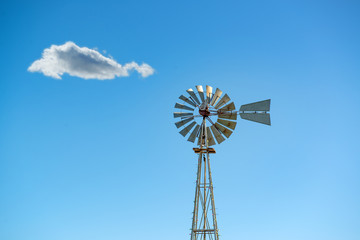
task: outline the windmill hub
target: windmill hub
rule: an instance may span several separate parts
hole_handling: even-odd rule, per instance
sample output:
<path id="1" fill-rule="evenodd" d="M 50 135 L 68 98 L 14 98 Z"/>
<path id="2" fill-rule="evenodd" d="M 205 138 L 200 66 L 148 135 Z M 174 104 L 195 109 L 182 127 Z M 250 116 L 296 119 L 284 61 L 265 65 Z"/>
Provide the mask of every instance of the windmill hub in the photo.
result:
<path id="1" fill-rule="evenodd" d="M 199 109 L 199 114 L 203 116 L 203 117 L 207 117 L 210 116 L 210 112 L 208 107 L 207 105 L 205 109 Z"/>

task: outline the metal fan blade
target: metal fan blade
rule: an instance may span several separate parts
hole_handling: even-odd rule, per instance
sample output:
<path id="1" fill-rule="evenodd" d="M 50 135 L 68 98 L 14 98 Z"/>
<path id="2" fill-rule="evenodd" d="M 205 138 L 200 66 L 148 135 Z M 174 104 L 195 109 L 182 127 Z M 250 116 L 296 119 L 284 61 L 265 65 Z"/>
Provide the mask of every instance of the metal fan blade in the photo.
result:
<path id="1" fill-rule="evenodd" d="M 194 101 L 199 105 L 201 104 L 198 98 L 192 89 L 191 88 L 187 90 L 187 91 Z"/>
<path id="2" fill-rule="evenodd" d="M 200 127 L 199 131 L 198 144 L 200 146 L 205 144 L 204 139 L 202 138 L 204 130 L 204 127 L 203 123 Z"/>
<path id="3" fill-rule="evenodd" d="M 193 120 L 194 118 L 195 117 L 191 117 L 184 120 L 182 120 L 180 121 L 175 123 L 176 127 L 179 128 L 189 122 Z"/>
<path id="4" fill-rule="evenodd" d="M 182 104 L 176 103 L 175 106 L 175 108 L 187 110 L 193 111 L 194 109 Z"/>
<path id="5" fill-rule="evenodd" d="M 186 97 L 182 95 L 178 98 L 180 99 L 195 107 L 196 107 L 196 104 L 192 101 Z"/>
<path id="6" fill-rule="evenodd" d="M 236 122 L 220 119 L 218 119 L 217 122 L 233 130 L 235 130 L 236 124 L 237 124 Z"/>
<path id="7" fill-rule="evenodd" d="M 191 116 L 194 114 L 192 113 L 178 112 L 174 112 L 174 118 L 183 117 L 187 116 Z"/>
<path id="8" fill-rule="evenodd" d="M 216 121 L 215 125 L 218 130 L 224 135 L 228 138 L 229 138 L 229 137 L 232 133 L 232 131 L 224 127 L 218 123 Z"/>
<path id="9" fill-rule="evenodd" d="M 206 93 L 207 101 L 209 104 L 212 96 L 212 87 L 207 85 L 206 88 Z"/>
<path id="10" fill-rule="evenodd" d="M 203 103 L 205 101 L 203 89 L 201 85 L 197 85 L 196 87 L 200 97 Z"/>
<path id="11" fill-rule="evenodd" d="M 213 133 L 218 144 L 219 144 L 224 141 L 225 141 L 225 139 L 221 134 L 216 128 L 214 125 L 210 125 L 212 126 L 210 127 Z"/>
<path id="12" fill-rule="evenodd" d="M 193 127 L 196 123 L 195 121 L 193 122 L 179 132 L 179 133 L 185 137 L 187 134 Z"/>
<path id="13" fill-rule="evenodd" d="M 214 95 L 213 96 L 213 97 L 210 103 L 212 106 L 219 100 L 222 94 L 222 91 L 221 90 L 217 88 Z"/>
<path id="14" fill-rule="evenodd" d="M 271 125 L 270 118 L 270 114 L 268 113 L 240 113 L 241 118 L 244 119 L 260 123 L 268 125 Z"/>
<path id="15" fill-rule="evenodd" d="M 213 137 L 209 127 L 206 128 L 207 134 L 208 146 L 211 146 L 216 144 L 216 143 Z"/>
<path id="16" fill-rule="evenodd" d="M 187 140 L 188 141 L 192 142 L 194 143 L 196 139 L 197 135 L 199 131 L 200 125 L 196 124 L 195 128 L 194 129 Z"/>
<path id="17" fill-rule="evenodd" d="M 269 100 L 260 101 L 248 104 L 243 105 L 240 107 L 240 111 L 270 111 L 270 103 L 271 99 L 267 99 Z"/>
<path id="18" fill-rule="evenodd" d="M 231 103 L 221 108 L 220 110 L 224 112 L 227 111 L 231 111 L 236 109 L 234 103 L 235 102 L 231 102 Z"/>
<path id="19" fill-rule="evenodd" d="M 224 105 L 228 102 L 230 101 L 230 97 L 226 94 L 225 94 L 216 105 L 215 108 L 216 109 L 217 109 Z"/>
<path id="20" fill-rule="evenodd" d="M 238 113 L 234 112 L 229 111 L 231 112 L 226 112 L 219 114 L 218 115 L 219 118 L 221 118 L 235 120 L 237 119 L 237 114 Z"/>

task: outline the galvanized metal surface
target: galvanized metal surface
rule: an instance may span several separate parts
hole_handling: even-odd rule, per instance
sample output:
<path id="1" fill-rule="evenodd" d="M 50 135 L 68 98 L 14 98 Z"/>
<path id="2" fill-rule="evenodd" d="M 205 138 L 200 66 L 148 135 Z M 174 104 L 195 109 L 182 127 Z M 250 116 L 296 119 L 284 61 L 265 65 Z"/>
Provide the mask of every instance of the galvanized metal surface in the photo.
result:
<path id="1" fill-rule="evenodd" d="M 218 115 L 219 118 L 229 119 L 233 120 L 237 120 L 237 112 L 235 112 L 229 111 L 231 112 L 226 112 L 219 114 Z"/>
<path id="2" fill-rule="evenodd" d="M 232 111 L 236 109 L 235 106 L 234 102 L 231 102 L 231 103 L 219 109 L 219 110 L 223 112 L 226 111 Z"/>
<path id="3" fill-rule="evenodd" d="M 199 134 L 198 141 L 197 145 L 202 146 L 206 145 L 205 137 L 206 133 L 204 124 L 203 123 L 200 125 Z"/>
<path id="4" fill-rule="evenodd" d="M 196 104 L 192 101 L 186 97 L 182 95 L 178 98 L 195 107 L 196 107 Z"/>
<path id="5" fill-rule="evenodd" d="M 182 121 L 175 122 L 176 127 L 179 128 L 190 122 L 197 117 L 203 117 L 211 123 L 208 131 L 205 127 L 202 131 L 202 127 L 197 125 L 187 140 L 194 143 L 196 140 L 198 145 L 204 144 L 205 139 L 201 139 L 202 133 L 200 132 L 205 131 L 206 135 L 209 135 L 208 141 L 212 138 L 211 144 L 220 143 L 225 140 L 224 135 L 227 139 L 231 135 L 236 126 L 237 115 L 239 114 L 243 119 L 269 125 L 271 126 L 270 115 L 266 112 L 270 110 L 270 99 L 247 104 L 241 106 L 240 111 L 233 111 L 236 109 L 234 102 L 228 103 L 230 101 L 230 97 L 226 94 L 221 98 L 223 92 L 217 88 L 214 94 L 212 93 L 213 87 L 206 85 L 206 95 L 204 95 L 203 87 L 201 85 L 197 85 L 198 96 L 191 88 L 186 91 L 190 95 L 190 99 L 182 94 L 179 98 L 192 106 L 197 106 L 199 110 L 199 115 L 193 115 L 193 113 L 183 112 L 174 112 L 174 118 L 182 117 Z M 176 103 L 175 108 L 181 109 L 189 111 L 194 111 L 195 109 L 184 104 Z M 216 118 L 217 115 L 217 120 L 216 125 L 212 120 L 212 118 Z M 187 132 L 184 128 L 181 133 Z"/>
<path id="6" fill-rule="evenodd" d="M 223 143 L 221 142 L 225 141 L 225 139 L 221 134 L 216 128 L 214 125 L 210 125 L 212 126 L 210 127 L 218 144 Z"/>
<path id="7" fill-rule="evenodd" d="M 235 122 L 222 119 L 218 119 L 217 122 L 233 130 L 235 129 L 237 123 Z"/>
<path id="8" fill-rule="evenodd" d="M 202 102 L 204 102 L 205 101 L 203 87 L 201 85 L 197 85 L 196 87 Z"/>
<path id="9" fill-rule="evenodd" d="M 207 85 L 206 87 L 206 91 L 207 103 L 211 103 L 210 102 L 212 95 L 212 87 Z"/>
<path id="10" fill-rule="evenodd" d="M 217 88 L 214 94 L 210 103 L 211 106 L 213 106 L 220 98 L 222 94 L 222 91 L 221 90 Z"/>
<path id="11" fill-rule="evenodd" d="M 216 144 L 216 143 L 210 129 L 210 127 L 207 127 L 206 130 L 207 130 L 207 134 L 208 146 L 211 146 Z"/>
<path id="12" fill-rule="evenodd" d="M 194 129 L 190 135 L 188 139 L 188 141 L 192 142 L 194 143 L 195 141 L 200 128 L 200 125 L 196 124 L 195 128 Z"/>
<path id="13" fill-rule="evenodd" d="M 176 103 L 175 106 L 175 108 L 187 110 L 193 111 L 194 109 L 182 104 L 178 103 Z"/>
<path id="14" fill-rule="evenodd" d="M 260 123 L 268 125 L 271 125 L 270 118 L 270 114 L 266 113 L 240 113 L 241 118 L 244 119 Z"/>
<path id="15" fill-rule="evenodd" d="M 174 112 L 174 118 L 183 117 L 188 116 L 192 116 L 193 114 L 194 113 L 180 112 Z"/>
<path id="16" fill-rule="evenodd" d="M 265 100 L 256 102 L 243 105 L 240 107 L 240 111 L 270 111 L 270 103 L 271 99 L 267 99 L 269 100 Z"/>
<path id="17" fill-rule="evenodd" d="M 193 100 L 199 105 L 201 104 L 198 98 L 192 89 L 191 88 L 187 90 L 187 91 Z"/>
<path id="18" fill-rule="evenodd" d="M 180 131 L 180 134 L 184 136 L 184 138 L 187 134 L 193 127 L 196 123 L 195 121 L 191 123 L 190 124 Z"/>
<path id="19" fill-rule="evenodd" d="M 217 109 L 221 107 L 231 100 L 229 96 L 226 94 L 219 100 L 219 102 L 215 105 L 215 109 Z"/>
<path id="20" fill-rule="evenodd" d="M 179 128 L 189 122 L 193 120 L 194 118 L 195 117 L 190 117 L 188 118 L 175 123 L 176 127 Z"/>
<path id="21" fill-rule="evenodd" d="M 232 133 L 232 131 L 228 129 L 216 122 L 215 125 L 218 130 L 224 135 L 228 138 L 229 138 Z"/>

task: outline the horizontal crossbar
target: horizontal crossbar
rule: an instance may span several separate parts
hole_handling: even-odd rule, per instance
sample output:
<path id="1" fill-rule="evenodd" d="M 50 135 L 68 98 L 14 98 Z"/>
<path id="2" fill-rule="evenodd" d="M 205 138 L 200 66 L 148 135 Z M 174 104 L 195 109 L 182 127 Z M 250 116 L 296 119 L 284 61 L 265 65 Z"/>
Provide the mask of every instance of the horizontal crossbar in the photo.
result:
<path id="1" fill-rule="evenodd" d="M 203 149 L 199 148 L 193 148 L 194 152 L 197 153 L 201 153 L 199 152 L 204 153 L 216 153 L 215 149 L 213 148 L 207 148 Z"/>
<path id="2" fill-rule="evenodd" d="M 204 229 L 206 230 L 200 229 L 195 229 L 197 230 L 193 230 L 193 232 L 215 232 L 215 230 L 213 229 Z"/>

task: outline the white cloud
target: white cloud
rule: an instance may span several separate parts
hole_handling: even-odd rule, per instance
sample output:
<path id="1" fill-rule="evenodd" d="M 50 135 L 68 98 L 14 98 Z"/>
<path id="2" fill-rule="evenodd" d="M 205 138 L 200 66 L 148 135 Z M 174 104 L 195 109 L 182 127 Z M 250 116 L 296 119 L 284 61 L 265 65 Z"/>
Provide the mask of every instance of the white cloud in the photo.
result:
<path id="1" fill-rule="evenodd" d="M 154 69 L 149 65 L 145 63 L 140 65 L 135 62 L 131 62 L 124 65 L 119 64 L 113 59 L 104 56 L 96 50 L 78 46 L 72 42 L 67 42 L 62 45 L 53 45 L 49 48 L 47 48 L 43 51 L 41 59 L 34 61 L 28 69 L 31 72 L 42 72 L 44 75 L 58 79 L 61 79 L 61 77 L 64 73 L 68 73 L 69 75 L 79 77 L 85 79 L 96 79 L 100 80 L 113 79 L 116 77 L 124 77 L 129 76 L 129 73 L 134 70 L 138 72 L 143 77 L 148 77 L 154 73 Z"/>

